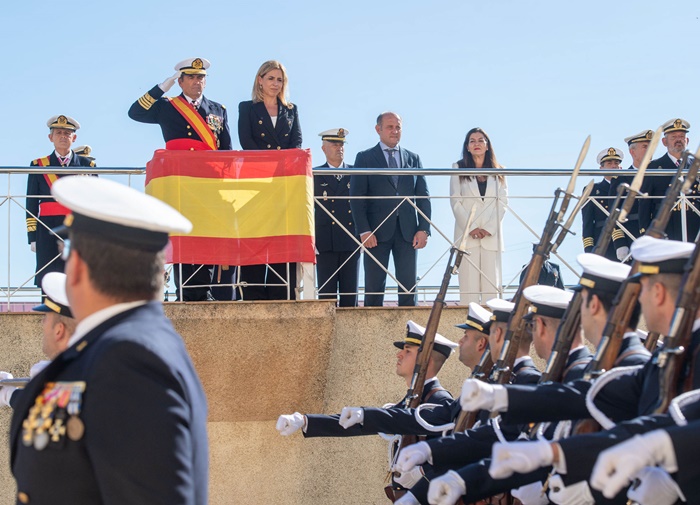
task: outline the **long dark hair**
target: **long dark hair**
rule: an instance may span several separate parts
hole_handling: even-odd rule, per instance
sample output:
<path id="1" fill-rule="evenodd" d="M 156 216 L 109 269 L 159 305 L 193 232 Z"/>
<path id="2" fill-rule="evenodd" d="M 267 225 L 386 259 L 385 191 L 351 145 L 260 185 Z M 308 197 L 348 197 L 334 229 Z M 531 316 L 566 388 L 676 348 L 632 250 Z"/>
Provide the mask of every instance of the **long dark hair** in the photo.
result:
<path id="1" fill-rule="evenodd" d="M 463 144 L 462 159 L 457 162 L 458 168 L 476 168 L 474 160 L 471 154 L 468 150 L 468 146 L 471 135 L 475 133 L 481 133 L 485 138 L 487 142 L 487 148 L 482 168 L 502 168 L 498 162 L 490 139 L 486 132 L 482 129 L 478 127 L 468 130 Z M 471 180 L 473 176 L 461 176 L 459 178 L 466 177 L 466 180 Z M 498 176 L 499 180 L 502 180 L 502 176 Z"/>

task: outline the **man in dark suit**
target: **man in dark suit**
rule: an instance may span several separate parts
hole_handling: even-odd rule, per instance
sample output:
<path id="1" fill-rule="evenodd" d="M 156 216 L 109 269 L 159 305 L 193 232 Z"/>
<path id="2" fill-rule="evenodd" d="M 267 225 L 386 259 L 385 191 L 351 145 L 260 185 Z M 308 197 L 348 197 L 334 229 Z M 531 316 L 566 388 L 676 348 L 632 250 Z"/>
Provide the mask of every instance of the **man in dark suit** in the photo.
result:
<path id="1" fill-rule="evenodd" d="M 207 504 L 208 480 L 207 406 L 204 392 L 182 340 L 163 313 L 159 299 L 163 288 L 164 251 L 170 233 L 190 233 L 192 224 L 173 209 L 152 197 L 112 181 L 90 177 L 66 177 L 53 184 L 52 193 L 58 202 L 72 211 L 65 221 L 69 234 L 64 253 L 66 260 L 66 294 L 78 325 L 67 347 L 28 384 L 16 402 L 10 429 L 11 468 L 17 482 L 17 503 L 62 503 L 69 504 L 138 503 Z"/>
<path id="2" fill-rule="evenodd" d="M 162 83 L 155 86 L 133 103 L 128 112 L 129 118 L 142 123 L 159 124 L 168 150 L 232 150 L 226 107 L 203 96 L 206 85 L 207 70 L 210 66 L 210 62 L 203 58 L 189 58 L 178 63 L 175 67 L 176 73 Z M 184 283 L 182 301 L 191 301 L 214 300 L 208 285 L 212 284 L 211 265 L 174 265 L 177 300 L 180 300 L 180 287 Z M 183 92 L 178 96 L 173 98 L 162 96 L 174 86 L 176 80 Z M 232 288 L 225 288 L 224 292 L 219 294 L 220 298 L 232 300 Z M 224 284 L 231 279 L 232 269 L 227 269 Z M 215 272 L 213 279 L 221 278 L 220 272 Z M 187 288 L 188 284 L 206 287 Z M 180 266 L 182 270 L 182 284 L 180 277 Z"/>
<path id="3" fill-rule="evenodd" d="M 688 122 L 679 118 L 668 120 L 663 126 L 664 136 L 661 141 L 667 149 L 667 153 L 663 156 L 650 162 L 648 169 L 664 169 L 677 170 L 680 159 L 688 144 L 687 132 L 691 126 Z M 640 233 L 644 233 L 651 223 L 661 205 L 665 194 L 672 180 L 671 176 L 650 177 L 646 176 L 641 190 L 648 194 L 649 198 L 642 199 L 639 203 L 640 223 Z M 700 228 L 700 216 L 685 204 L 679 204 L 674 208 L 665 232 L 670 240 L 684 240 L 683 233 L 685 228 L 686 233 L 685 240 L 693 242 Z M 692 205 L 698 207 L 700 203 L 698 185 L 696 181 L 686 196 Z M 686 221 L 686 226 L 683 225 L 683 214 Z"/>
<path id="4" fill-rule="evenodd" d="M 35 285 L 40 287 L 44 275 L 49 272 L 62 272 L 65 264 L 59 255 L 59 239 L 51 230 L 61 224 L 68 211 L 51 197 L 51 187 L 56 180 L 64 176 L 48 173 L 28 174 L 27 182 L 26 223 L 29 243 L 32 251 L 36 253 L 36 266 Z M 76 139 L 76 132 L 80 127 L 79 122 L 67 115 L 52 116 L 46 123 L 50 130 L 48 137 L 54 146 L 54 151 L 48 156 L 33 160 L 30 164 L 31 168 L 44 167 L 94 167 L 96 163 L 75 153 L 71 148 Z"/>
<path id="5" fill-rule="evenodd" d="M 417 266 L 416 251 L 425 247 L 430 231 L 429 219 L 431 212 L 427 183 L 423 175 L 354 175 L 351 179 L 351 196 L 370 198 L 350 200 L 357 231 L 368 252 L 375 257 L 376 261 L 366 253 L 364 257 L 365 279 L 364 306 L 381 306 L 383 303 L 389 257 L 393 253 L 396 277 L 399 283 L 399 306 L 414 306 L 416 302 L 415 290 Z M 354 168 L 392 169 L 423 168 L 419 156 L 399 146 L 402 124 L 400 116 L 392 112 L 385 112 L 378 116 L 375 128 L 381 141 L 372 148 L 358 153 L 354 164 Z M 415 208 L 401 198 L 410 198 L 422 213 L 416 212 Z"/>
<path id="6" fill-rule="evenodd" d="M 350 176 L 337 174 L 322 175 L 317 173 L 314 177 L 314 196 L 318 199 L 315 209 L 315 234 L 317 269 L 317 283 L 319 287 L 319 299 L 337 299 L 340 292 L 339 307 L 357 307 L 357 292 L 359 268 L 359 253 L 357 245 L 351 236 L 357 236 L 348 197 L 350 192 Z M 353 167 L 344 162 L 344 148 L 348 131 L 342 128 L 323 131 L 320 135 L 322 139 L 322 149 L 327 161 L 318 168 L 349 168 Z"/>
<path id="7" fill-rule="evenodd" d="M 598 242 L 608 216 L 596 203 L 603 207 L 608 213 L 612 203 L 609 194 L 610 182 L 613 176 L 606 176 L 594 185 L 590 198 L 582 210 L 583 243 L 585 252 L 592 252 Z M 600 152 L 596 158 L 601 170 L 619 169 L 624 155 L 620 149 L 610 147 Z M 613 235 L 607 248 L 603 255 L 610 260 L 618 260 L 613 242 L 614 238 L 623 232 L 616 227 L 613 231 Z"/>

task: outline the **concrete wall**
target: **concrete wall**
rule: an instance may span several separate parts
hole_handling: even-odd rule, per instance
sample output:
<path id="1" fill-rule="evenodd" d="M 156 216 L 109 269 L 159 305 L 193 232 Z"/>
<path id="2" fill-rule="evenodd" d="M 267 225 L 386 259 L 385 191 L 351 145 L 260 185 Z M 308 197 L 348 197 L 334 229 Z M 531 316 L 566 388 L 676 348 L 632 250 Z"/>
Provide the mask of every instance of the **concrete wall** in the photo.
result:
<path id="1" fill-rule="evenodd" d="M 353 439 L 305 439 L 299 434 L 282 438 L 274 428 L 277 417 L 284 413 L 338 413 L 343 406 L 379 405 L 400 400 L 406 392 L 405 383 L 395 375 L 395 348 L 391 342 L 402 339 L 408 318 L 425 326 L 430 308 L 397 308 L 337 309 L 329 302 L 310 301 L 306 302 L 286 302 L 167 304 L 166 311 L 185 340 L 206 390 L 209 403 L 210 481 L 210 503 L 215 505 L 237 503 L 256 505 L 282 501 L 292 504 L 388 503 L 382 491 L 387 468 L 387 444 L 376 436 Z M 40 359 L 41 316 L 36 314 L 0 314 L 0 370 L 10 371 L 17 376 L 27 376 L 30 365 Z M 16 488 L 9 470 L 8 432 L 10 412 L 1 408 L 0 418 L 0 503 L 12 503 Z M 440 374 L 443 385 L 456 395 L 468 371 L 452 356 Z M 465 309 L 446 308 L 441 319 L 440 332 L 456 342 L 463 333 L 453 325 L 463 322 Z"/>

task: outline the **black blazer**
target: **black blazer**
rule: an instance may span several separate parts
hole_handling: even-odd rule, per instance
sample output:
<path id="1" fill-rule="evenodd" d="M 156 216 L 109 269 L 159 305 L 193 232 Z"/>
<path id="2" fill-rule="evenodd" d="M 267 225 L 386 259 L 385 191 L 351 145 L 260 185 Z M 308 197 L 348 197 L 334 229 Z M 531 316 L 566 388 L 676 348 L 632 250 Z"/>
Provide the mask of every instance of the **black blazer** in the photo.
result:
<path id="1" fill-rule="evenodd" d="M 238 135 L 242 149 L 247 150 L 286 149 L 302 148 L 302 134 L 296 105 L 292 104 L 285 106 L 278 100 L 278 114 L 276 124 L 273 128 L 271 119 L 263 102 L 244 101 L 239 104 Z"/>
<path id="2" fill-rule="evenodd" d="M 116 315 L 99 325 L 57 357 L 27 385 L 17 401 L 10 429 L 11 466 L 19 491 L 27 494 L 32 502 L 59 504 L 145 503 L 206 505 L 208 496 L 208 477 L 207 406 L 204 392 L 182 340 L 164 314 L 161 303 L 151 302 Z M 85 385 L 78 416 L 85 426 L 84 435 L 77 442 L 63 435 L 42 450 L 25 446 L 22 439 L 23 423 L 36 398 L 41 396 L 46 383 L 83 381 Z"/>
<path id="3" fill-rule="evenodd" d="M 320 200 L 315 206 L 315 240 L 317 252 L 327 252 L 352 251 L 356 249 L 357 245 L 348 234 L 344 232 L 320 206 L 324 207 L 334 216 L 354 235 L 356 235 L 349 198 L 350 190 L 350 175 L 345 175 L 339 180 L 333 175 L 326 175 L 314 174 L 314 195 Z M 316 168 L 329 168 L 328 162 Z M 353 168 L 350 164 L 345 168 Z"/>
<path id="4" fill-rule="evenodd" d="M 430 219 L 431 207 L 426 179 L 421 175 L 400 175 L 397 188 L 389 175 L 352 175 L 350 196 L 427 197 L 414 200 L 418 208 Z M 393 211 L 398 202 L 396 198 L 350 200 L 358 235 L 373 230 Z M 429 222 L 410 205 L 402 204 L 397 212 L 404 240 L 411 242 L 416 232 L 420 230 L 429 233 L 430 229 Z M 354 164 L 354 168 L 389 168 L 379 143 L 372 148 L 358 153 Z M 419 155 L 400 147 L 401 168 L 423 168 Z M 375 233 L 377 241 L 388 241 L 395 234 L 397 219 L 388 219 Z"/>

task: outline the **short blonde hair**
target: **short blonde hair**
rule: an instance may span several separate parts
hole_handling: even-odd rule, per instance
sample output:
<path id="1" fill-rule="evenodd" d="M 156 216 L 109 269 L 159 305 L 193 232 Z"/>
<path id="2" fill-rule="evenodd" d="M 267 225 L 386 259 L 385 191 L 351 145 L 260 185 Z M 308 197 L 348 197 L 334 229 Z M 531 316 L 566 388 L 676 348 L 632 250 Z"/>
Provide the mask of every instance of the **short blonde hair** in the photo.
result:
<path id="1" fill-rule="evenodd" d="M 278 98 L 284 106 L 288 106 L 287 87 L 288 79 L 286 70 L 284 66 L 281 62 L 274 60 L 271 60 L 264 62 L 258 70 L 255 77 L 252 94 L 252 98 L 253 102 L 263 102 L 263 96 L 261 87 L 258 82 L 258 79 L 263 77 L 272 70 L 279 70 L 282 72 L 283 80 L 282 88 L 278 94 Z"/>

